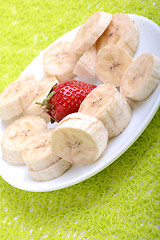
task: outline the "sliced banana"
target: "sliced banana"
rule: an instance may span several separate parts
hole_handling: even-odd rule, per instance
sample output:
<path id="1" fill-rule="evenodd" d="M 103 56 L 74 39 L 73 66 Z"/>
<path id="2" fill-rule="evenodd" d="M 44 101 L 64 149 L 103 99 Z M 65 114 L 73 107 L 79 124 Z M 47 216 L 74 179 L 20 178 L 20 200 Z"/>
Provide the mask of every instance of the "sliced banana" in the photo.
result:
<path id="1" fill-rule="evenodd" d="M 140 56 L 129 66 L 125 72 L 121 82 L 120 91 L 124 96 L 133 100 L 140 101 L 145 99 L 146 98 L 153 92 L 160 82 L 160 57 L 147 53 Z"/>
<path id="2" fill-rule="evenodd" d="M 20 77 L 16 80 L 9 84 L 0 94 L 0 117 L 4 120 L 9 120 L 17 116 L 23 112 L 26 109 L 36 96 L 38 92 L 38 87 L 33 75 L 25 75 L 27 76 Z"/>
<path id="3" fill-rule="evenodd" d="M 73 43 L 66 41 L 62 42 L 58 42 L 54 44 L 45 51 L 43 55 L 43 68 L 46 74 L 50 76 L 55 76 L 58 80 L 60 82 L 71 79 L 75 77 L 75 74 L 73 74 L 73 70 L 79 58 L 71 52 L 71 48 L 72 44 Z"/>
<path id="4" fill-rule="evenodd" d="M 51 136 L 51 140 L 50 144 L 53 152 L 57 155 L 69 162 L 77 164 L 88 164 L 96 161 L 103 153 L 107 145 L 108 138 L 108 134 L 106 129 L 101 121 L 100 121 L 94 117 L 80 113 L 74 113 L 67 116 L 60 122 Z"/>
<path id="5" fill-rule="evenodd" d="M 96 54 L 97 54 L 95 46 L 94 45 L 86 51 L 80 58 L 77 63 L 73 71 L 74 74 L 77 75 L 86 77 L 91 78 L 95 78 L 96 76 L 95 66 L 96 60 Z"/>
<path id="6" fill-rule="evenodd" d="M 72 48 L 75 53 L 81 55 L 91 47 L 97 40 L 105 30 L 108 26 L 112 18 L 112 15 L 109 13 L 105 13 L 107 12 L 99 11 L 101 12 L 96 12 L 92 14 L 82 26 L 76 35 L 72 43 Z"/>
<path id="7" fill-rule="evenodd" d="M 53 86 L 58 83 L 57 79 L 54 77 L 46 77 L 42 79 L 37 83 L 38 85 L 38 93 L 36 97 L 31 104 L 27 107 L 23 113 L 25 115 L 35 115 L 39 116 L 45 120 L 47 122 L 51 121 L 49 116 L 45 111 L 43 106 L 36 104 L 36 102 L 37 102 L 41 103 L 46 97 L 50 91 Z"/>
<path id="8" fill-rule="evenodd" d="M 109 83 L 113 84 L 117 87 L 119 87 L 121 82 L 122 77 L 124 73 L 128 66 L 132 63 L 132 59 L 130 55 L 124 50 L 120 47 L 116 46 L 109 46 L 101 49 L 98 53 L 96 59 L 96 73 L 99 79 L 100 80 L 104 83 Z"/>
<path id="9" fill-rule="evenodd" d="M 33 180 L 38 181 L 48 181 L 56 178 L 60 176 L 65 172 L 71 167 L 71 164 L 68 162 L 60 158 L 58 161 L 48 167 L 47 168 L 36 171 L 34 171 L 30 169 L 29 172 Z"/>
<path id="10" fill-rule="evenodd" d="M 120 13 L 116 13 L 114 14 L 113 14 L 111 23 L 101 36 L 96 43 L 97 52 L 98 51 L 102 48 L 109 45 L 117 45 L 123 48 L 132 56 L 134 55 L 138 46 L 139 39 L 139 35 L 137 27 L 135 23 L 127 14 Z"/>
<path id="11" fill-rule="evenodd" d="M 54 129 L 50 129 L 34 137 L 25 148 L 22 154 L 22 158 L 24 162 L 27 166 L 30 174 L 33 179 L 37 181 L 46 181 L 58 177 L 64 173 L 68 168 L 72 165 L 68 162 L 55 155 L 52 151 L 50 145 L 50 139 L 51 135 L 54 131 Z"/>
<path id="12" fill-rule="evenodd" d="M 126 128 L 129 123 L 131 119 L 131 110 L 129 105 L 126 100 L 117 90 L 112 84 L 103 84 L 93 89 L 87 96 L 81 104 L 79 110 L 79 112 L 93 116 L 97 118 L 101 121 L 102 121 L 105 127 L 107 128 L 108 132 L 108 138 L 110 138 L 114 137 L 118 135 Z"/>
<path id="13" fill-rule="evenodd" d="M 1 146 L 2 152 L 2 158 L 9 163 L 13 165 L 24 165 L 24 162 L 22 158 L 22 152 L 25 148 L 26 146 L 33 137 L 40 132 L 44 130 L 46 130 L 46 124 L 44 120 L 38 116 L 25 116 L 15 121 L 10 125 L 6 128 L 2 136 Z"/>

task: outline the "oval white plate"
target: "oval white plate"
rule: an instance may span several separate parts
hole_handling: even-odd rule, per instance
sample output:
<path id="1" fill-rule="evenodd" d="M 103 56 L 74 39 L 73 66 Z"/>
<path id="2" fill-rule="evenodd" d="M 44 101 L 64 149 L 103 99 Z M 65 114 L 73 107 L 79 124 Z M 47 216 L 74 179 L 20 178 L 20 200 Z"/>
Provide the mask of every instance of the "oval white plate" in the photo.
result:
<path id="1" fill-rule="evenodd" d="M 104 169 L 114 161 L 128 149 L 140 135 L 144 130 L 147 126 L 153 117 L 157 110 L 160 104 L 160 84 L 148 99 L 144 101 L 137 103 L 133 103 L 133 114 L 132 119 L 130 123 L 123 133 L 113 139 L 109 141 L 107 148 L 103 155 L 99 160 L 92 164 L 84 166 L 74 166 L 59 178 L 50 181 L 42 182 L 37 182 L 32 180 L 29 174 L 26 166 L 20 167 L 10 165 L 2 159 L 2 153 L 0 149 L 0 173 L 3 179 L 15 187 L 24 190 L 38 192 L 50 191 L 59 189 L 67 187 L 80 182 L 94 175 Z M 130 15 L 134 20 L 139 30 L 139 45 L 136 53 L 134 57 L 135 58 L 143 53 L 152 53 L 160 56 L 160 27 L 150 20 L 141 16 L 134 15 Z M 37 80 L 39 80 L 45 76 L 42 66 L 42 51 L 24 71 L 23 73 L 30 72 L 34 74 Z M 76 33 L 78 28 L 76 28 L 64 35 L 56 41 L 65 40 L 72 40 Z M 2 134 L 7 124 L 1 121 L 0 122 L 0 139 L 2 136 Z M 99 84 L 98 80 L 96 84 Z"/>

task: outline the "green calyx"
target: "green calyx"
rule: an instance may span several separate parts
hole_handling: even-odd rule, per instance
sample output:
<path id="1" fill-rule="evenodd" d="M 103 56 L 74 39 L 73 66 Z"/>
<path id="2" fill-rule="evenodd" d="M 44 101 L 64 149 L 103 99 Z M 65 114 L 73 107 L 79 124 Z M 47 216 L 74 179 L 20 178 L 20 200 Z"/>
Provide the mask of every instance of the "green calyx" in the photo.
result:
<path id="1" fill-rule="evenodd" d="M 58 85 L 56 83 L 51 89 L 48 94 L 46 98 L 44 99 L 42 103 L 40 102 L 34 102 L 39 105 L 47 107 L 45 108 L 49 110 L 50 110 L 55 106 L 53 104 L 49 103 L 49 102 L 51 98 L 56 92 L 52 90 Z"/>
<path id="2" fill-rule="evenodd" d="M 36 102 L 34 103 L 42 106 L 45 106 L 45 109 L 44 109 L 47 114 L 50 114 L 48 115 L 52 118 L 50 119 L 52 124 L 53 123 L 55 122 L 55 121 L 51 115 L 50 112 L 54 107 L 56 105 L 54 105 L 49 102 L 52 97 L 53 96 L 54 96 L 56 92 L 52 90 L 58 85 L 56 83 L 51 89 L 48 94 L 46 98 L 41 102 Z"/>

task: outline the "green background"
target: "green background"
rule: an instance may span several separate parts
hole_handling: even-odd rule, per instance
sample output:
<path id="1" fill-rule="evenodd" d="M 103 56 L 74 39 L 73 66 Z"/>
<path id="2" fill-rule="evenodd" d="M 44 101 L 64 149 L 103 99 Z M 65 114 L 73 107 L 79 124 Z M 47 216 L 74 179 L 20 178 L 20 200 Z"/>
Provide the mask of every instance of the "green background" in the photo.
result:
<path id="1" fill-rule="evenodd" d="M 160 240 L 160 130 L 160 108 L 148 127 L 135 143 L 115 162 L 103 171 L 91 178 L 83 182 L 68 188 L 51 192 L 41 193 L 35 193 L 19 190 L 11 186 L 0 177 L 0 239 L 6 240 L 25 239 L 102 239 L 156 240 Z M 16 79 L 30 62 L 44 49 L 51 43 L 65 33 L 84 22 L 93 12 L 103 10 L 111 13 L 120 12 L 137 14 L 147 17 L 160 25 L 160 1 L 118 0 L 113 1 L 107 0 L 103 0 L 99 1 L 93 0 L 86 1 L 82 0 L 77 1 L 39 0 L 16 0 L 4 1 L 0 0 L 0 92 L 12 81 Z"/>

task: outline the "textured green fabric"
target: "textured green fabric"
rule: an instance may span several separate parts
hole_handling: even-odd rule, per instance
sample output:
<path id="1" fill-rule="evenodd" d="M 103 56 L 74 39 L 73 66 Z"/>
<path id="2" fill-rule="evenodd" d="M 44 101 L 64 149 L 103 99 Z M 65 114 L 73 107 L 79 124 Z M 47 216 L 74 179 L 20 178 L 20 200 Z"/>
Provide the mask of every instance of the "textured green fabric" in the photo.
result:
<path id="1" fill-rule="evenodd" d="M 152 121 L 144 132 L 134 144 L 120 158 L 107 168 L 98 174 L 83 182 L 68 188 L 51 192 L 41 193 L 33 193 L 19 190 L 11 186 L 0 177 L 0 240 L 45 239 L 104 239 L 109 240 L 113 239 L 142 240 L 160 240 L 160 130 L 160 108 Z M 73 28 L 81 24 L 95 11 L 102 10 L 112 13 L 118 12 L 131 13 L 145 16 L 151 19 L 160 25 L 160 0 L 145 0 L 141 1 L 137 0 L 90 0 L 86 1 L 82 0 L 77 1 L 65 0 L 22 0 L 0 0 L 0 91 L 12 81 L 16 79 L 27 65 L 45 48 L 56 39 Z"/>

